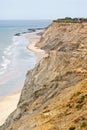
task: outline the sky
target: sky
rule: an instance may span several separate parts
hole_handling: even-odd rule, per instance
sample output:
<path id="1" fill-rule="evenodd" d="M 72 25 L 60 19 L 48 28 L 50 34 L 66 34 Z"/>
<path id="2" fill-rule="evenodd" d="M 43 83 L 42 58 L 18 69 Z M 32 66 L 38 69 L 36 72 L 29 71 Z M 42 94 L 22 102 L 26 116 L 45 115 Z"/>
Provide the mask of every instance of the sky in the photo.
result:
<path id="1" fill-rule="evenodd" d="M 87 17 L 87 0 L 0 0 L 0 20 L 7 19 L 26 19 L 24 20 L 29 19 L 30 21 L 30 19 L 34 20 L 32 19 L 51 19 L 51 20 L 59 18 L 68 17 Z"/>

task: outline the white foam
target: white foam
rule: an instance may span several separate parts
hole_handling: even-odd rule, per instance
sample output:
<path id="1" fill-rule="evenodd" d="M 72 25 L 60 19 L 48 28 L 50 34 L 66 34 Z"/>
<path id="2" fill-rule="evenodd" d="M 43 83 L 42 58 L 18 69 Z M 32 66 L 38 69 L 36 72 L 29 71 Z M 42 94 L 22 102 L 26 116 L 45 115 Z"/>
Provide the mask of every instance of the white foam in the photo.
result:
<path id="1" fill-rule="evenodd" d="M 16 46 L 20 44 L 20 40 L 19 39 L 20 36 L 14 36 L 12 40 L 13 40 L 14 45 L 16 45 Z"/>
<path id="2" fill-rule="evenodd" d="M 6 71 L 0 71 L 0 75 L 3 75 L 5 72 Z"/>
<path id="3" fill-rule="evenodd" d="M 7 57 L 3 56 L 2 55 L 3 62 L 1 63 L 1 67 L 3 67 L 3 69 L 6 69 L 8 65 L 9 65 L 11 61 L 5 58 Z"/>
<path id="4" fill-rule="evenodd" d="M 11 45 L 7 47 L 6 50 L 7 51 L 8 51 L 13 47 Z"/>
<path id="5" fill-rule="evenodd" d="M 0 75 L 3 75 L 6 71 L 11 62 L 12 58 L 11 58 L 13 54 L 13 51 L 12 46 L 14 45 L 11 45 L 6 48 L 5 49 L 3 52 L 2 61 L 2 63 L 0 65 Z"/>
<path id="6" fill-rule="evenodd" d="M 5 49 L 4 54 L 9 56 L 12 55 L 12 51 L 6 51 Z"/>
<path id="7" fill-rule="evenodd" d="M 24 41 L 27 42 L 24 40 L 27 40 L 22 37 L 24 36 L 14 36 L 12 40 L 13 40 L 13 43 L 11 44 L 6 48 L 5 49 L 3 52 L 2 61 L 2 63 L 0 65 L 0 75 L 2 75 L 6 72 L 7 72 L 8 69 L 10 65 L 13 65 L 11 64 L 16 65 L 14 64 L 16 61 L 17 56 L 16 58 L 16 56 L 20 53 L 19 50 L 20 49 L 17 49 L 18 46 L 23 44 L 24 46 Z"/>

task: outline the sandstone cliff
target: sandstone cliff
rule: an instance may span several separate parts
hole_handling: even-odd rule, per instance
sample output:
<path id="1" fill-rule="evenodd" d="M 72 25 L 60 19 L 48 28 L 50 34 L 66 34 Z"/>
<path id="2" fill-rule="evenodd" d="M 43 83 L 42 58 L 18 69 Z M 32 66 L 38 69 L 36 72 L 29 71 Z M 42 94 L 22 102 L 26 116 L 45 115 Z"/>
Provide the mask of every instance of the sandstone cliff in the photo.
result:
<path id="1" fill-rule="evenodd" d="M 34 69 L 28 72 L 26 76 L 26 80 L 23 88 L 19 102 L 16 110 L 9 116 L 4 125 L 0 127 L 0 130 L 76 130 L 87 130 L 87 23 L 60 23 L 54 22 L 46 29 L 40 41 L 37 45 L 38 46 L 43 49 L 45 49 L 48 56 L 44 58 L 38 63 Z"/>

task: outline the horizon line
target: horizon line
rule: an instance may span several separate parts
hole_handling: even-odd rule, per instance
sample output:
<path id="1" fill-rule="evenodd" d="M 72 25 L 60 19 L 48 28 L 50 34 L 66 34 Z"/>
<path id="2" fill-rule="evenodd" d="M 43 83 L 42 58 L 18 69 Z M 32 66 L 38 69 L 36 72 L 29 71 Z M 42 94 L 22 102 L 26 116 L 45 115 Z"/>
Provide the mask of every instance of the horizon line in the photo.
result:
<path id="1" fill-rule="evenodd" d="M 52 19 L 0 19 L 0 21 L 7 20 L 26 20 L 24 21 L 33 20 L 54 20 Z"/>

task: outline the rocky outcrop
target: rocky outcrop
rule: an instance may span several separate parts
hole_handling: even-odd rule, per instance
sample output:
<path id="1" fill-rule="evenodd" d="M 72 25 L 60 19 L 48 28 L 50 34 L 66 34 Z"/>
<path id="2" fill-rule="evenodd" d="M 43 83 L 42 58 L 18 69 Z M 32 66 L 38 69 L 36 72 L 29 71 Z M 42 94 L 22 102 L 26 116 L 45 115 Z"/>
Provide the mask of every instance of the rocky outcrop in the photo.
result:
<path id="1" fill-rule="evenodd" d="M 87 129 L 87 24 L 85 23 L 57 23 L 55 22 L 50 25 L 45 31 L 40 41 L 37 45 L 38 46 L 43 49 L 45 49 L 48 56 L 40 60 L 40 61 L 33 70 L 29 71 L 26 76 L 26 79 L 17 108 L 8 118 L 3 126 L 0 127 L 0 130 L 76 130 Z"/>

